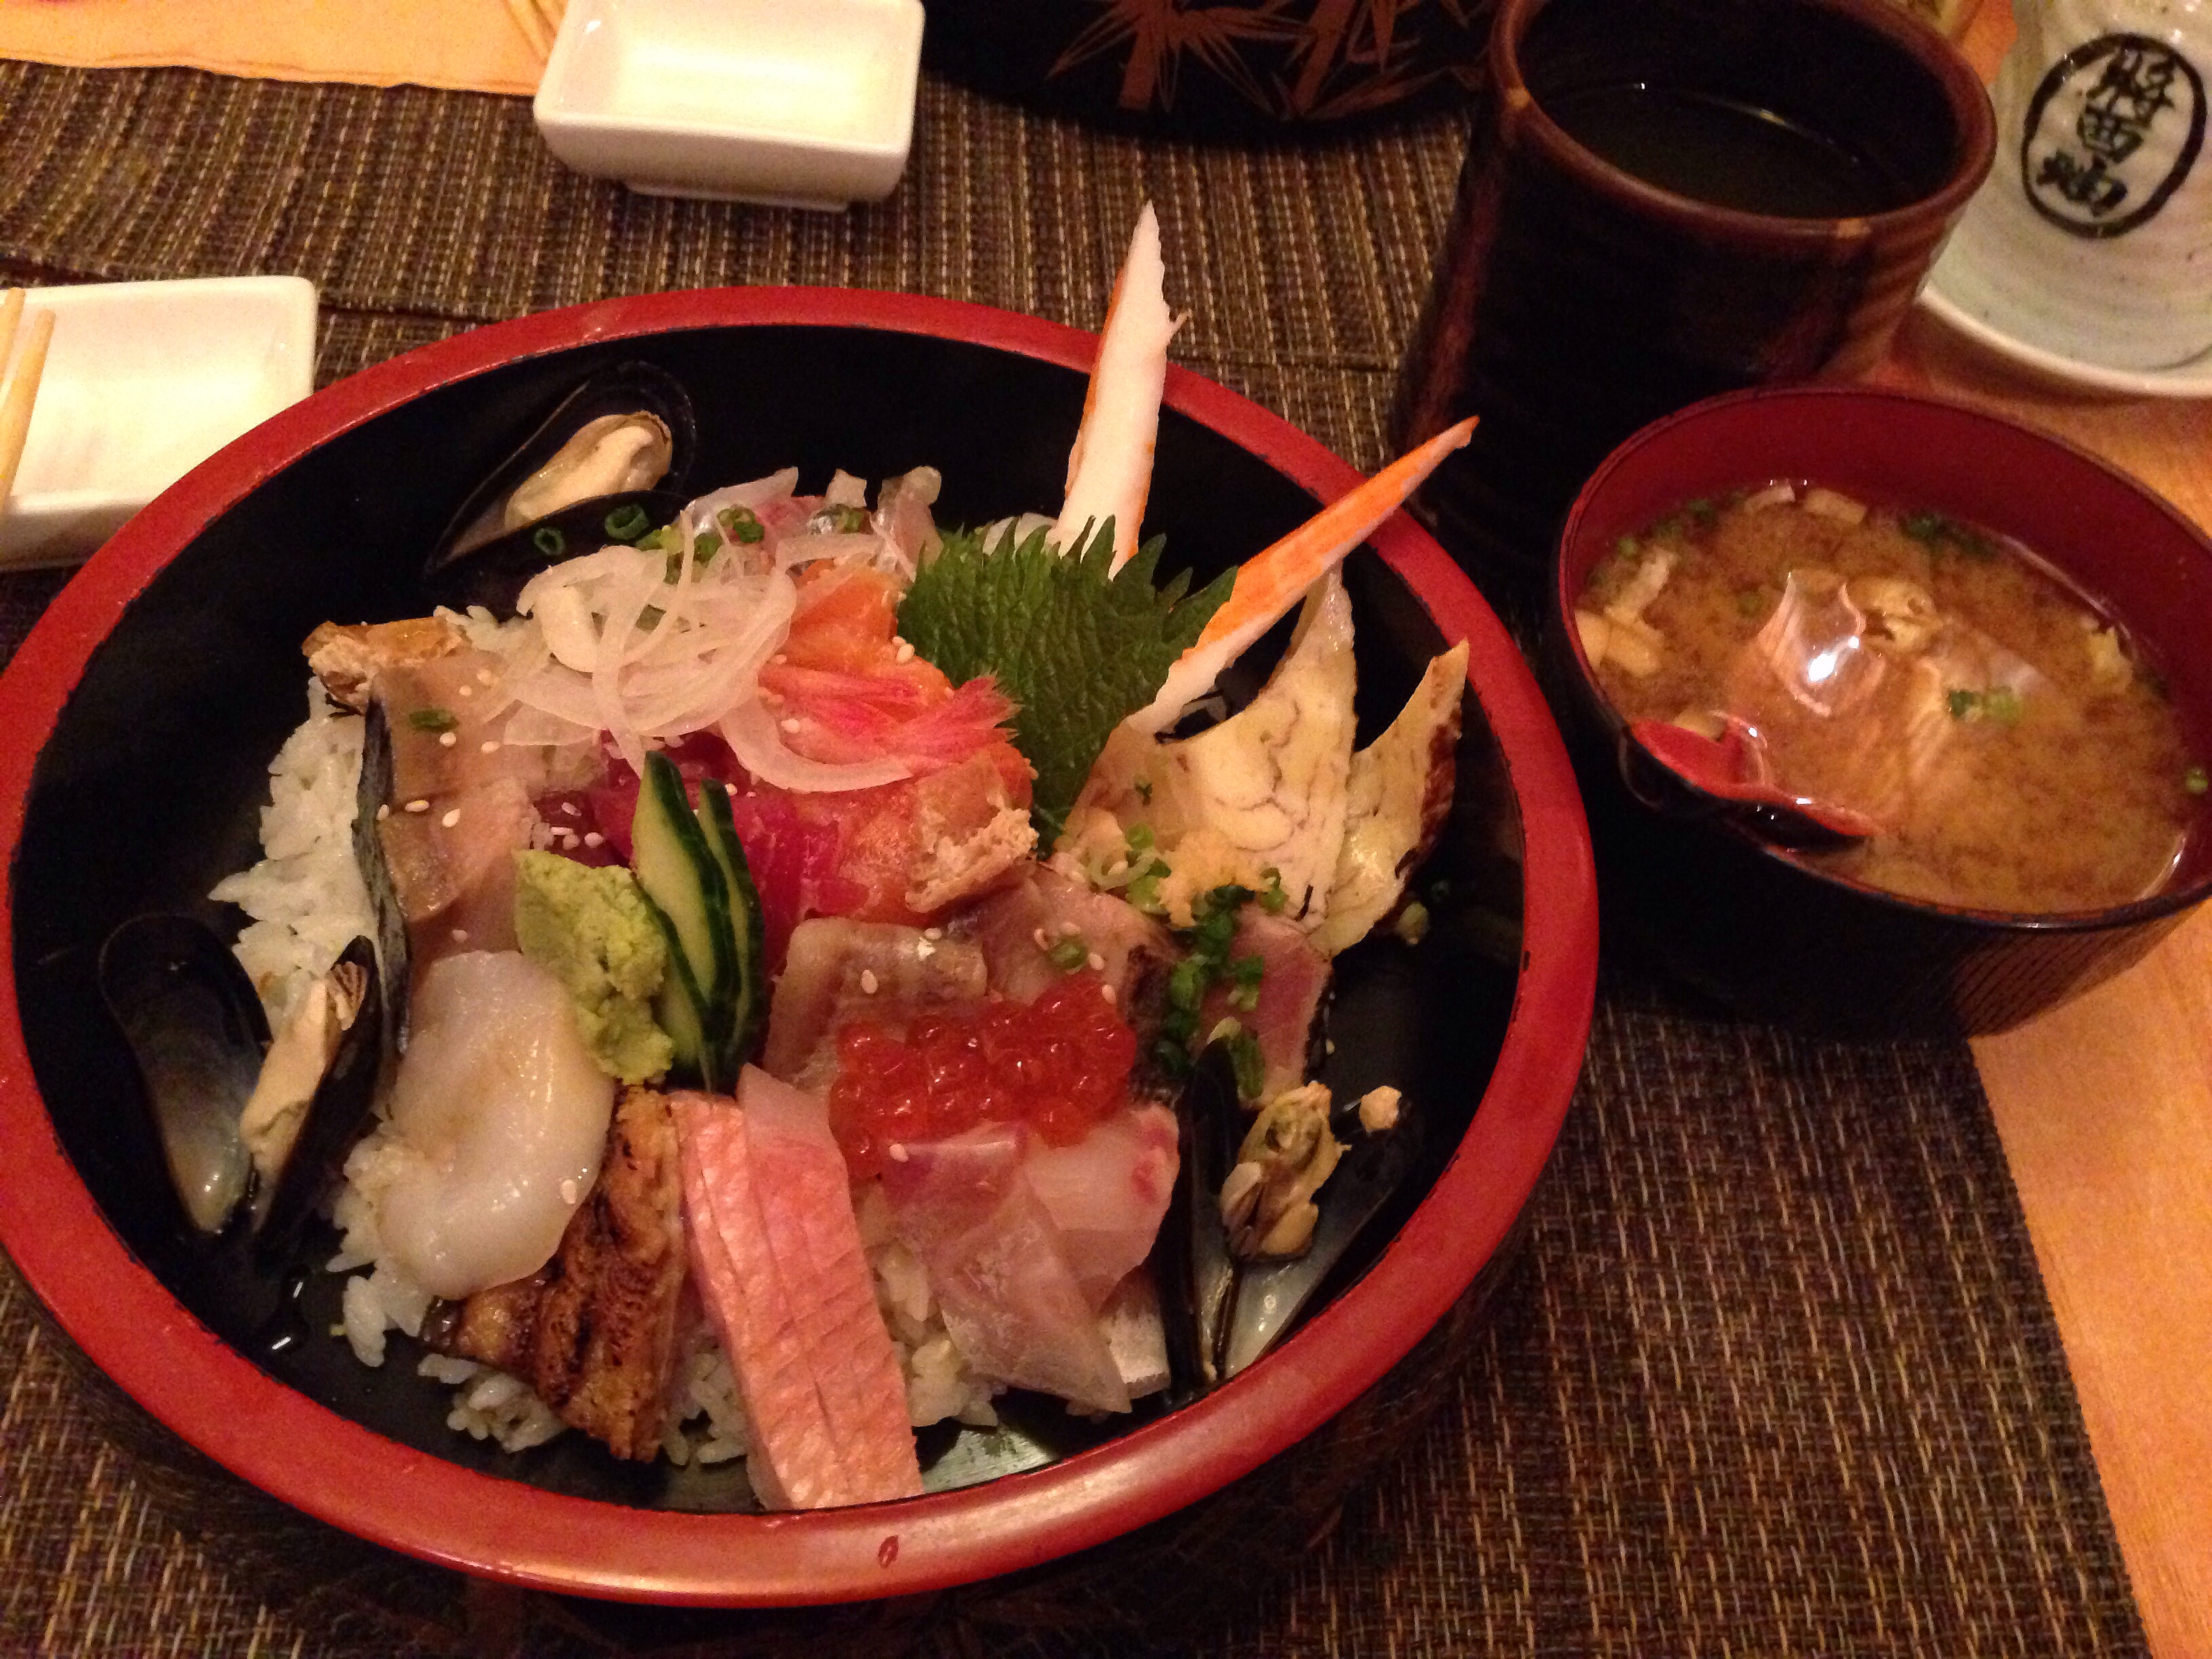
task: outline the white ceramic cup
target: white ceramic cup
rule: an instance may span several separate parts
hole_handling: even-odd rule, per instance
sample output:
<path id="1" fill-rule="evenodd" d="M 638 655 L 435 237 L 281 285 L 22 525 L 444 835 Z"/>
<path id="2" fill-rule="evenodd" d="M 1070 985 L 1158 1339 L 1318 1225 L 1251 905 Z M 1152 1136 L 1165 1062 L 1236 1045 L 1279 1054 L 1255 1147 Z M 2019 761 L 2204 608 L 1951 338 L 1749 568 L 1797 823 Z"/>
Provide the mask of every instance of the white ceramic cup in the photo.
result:
<path id="1" fill-rule="evenodd" d="M 2212 156 L 2207 128 L 2208 82 L 2212 82 L 2212 0 L 2014 0 L 2016 38 L 1994 88 L 1998 153 L 1988 181 L 1968 209 L 1942 261 L 1944 292 L 1964 309 L 2012 337 L 2079 362 L 2136 371 L 2170 368 L 2212 349 Z"/>

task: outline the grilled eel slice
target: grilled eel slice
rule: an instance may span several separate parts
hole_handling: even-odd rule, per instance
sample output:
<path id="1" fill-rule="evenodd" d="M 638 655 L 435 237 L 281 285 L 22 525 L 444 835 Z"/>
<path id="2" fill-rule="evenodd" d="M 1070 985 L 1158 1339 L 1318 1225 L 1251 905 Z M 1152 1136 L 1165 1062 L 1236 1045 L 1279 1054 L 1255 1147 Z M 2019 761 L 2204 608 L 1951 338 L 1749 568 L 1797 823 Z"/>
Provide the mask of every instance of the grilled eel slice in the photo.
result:
<path id="1" fill-rule="evenodd" d="M 536 1275 L 434 1307 L 423 1323 L 423 1340 L 430 1347 L 520 1376 L 565 1421 L 607 1444 L 618 1456 L 645 1462 L 659 1453 L 672 1375 L 678 1355 L 678 1310 L 687 1269 L 677 1134 L 668 1101 L 655 1091 L 635 1086 L 624 1091 L 612 1119 L 600 1176 L 586 1201 L 575 1211 L 554 1258 Z"/>

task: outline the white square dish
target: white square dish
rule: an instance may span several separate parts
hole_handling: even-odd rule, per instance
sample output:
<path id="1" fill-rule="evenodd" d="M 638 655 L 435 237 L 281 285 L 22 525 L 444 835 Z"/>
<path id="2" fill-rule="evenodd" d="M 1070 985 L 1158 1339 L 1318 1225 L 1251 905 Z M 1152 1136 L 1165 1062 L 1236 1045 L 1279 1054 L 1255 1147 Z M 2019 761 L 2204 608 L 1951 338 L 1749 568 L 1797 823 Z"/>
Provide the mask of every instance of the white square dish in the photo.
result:
<path id="1" fill-rule="evenodd" d="M 53 333 L 13 492 L 0 521 L 0 565 L 16 568 L 67 564 L 86 559 L 136 511 L 224 445 L 313 390 L 317 293 L 312 283 L 296 276 L 257 276 L 70 286 L 30 290 L 17 350 L 36 312 L 53 313 Z"/>
<path id="2" fill-rule="evenodd" d="M 548 149 L 578 172 L 618 179 L 637 191 L 834 210 L 890 194 L 903 172 L 910 144 L 923 23 L 921 0 L 571 0 L 532 107 Z"/>

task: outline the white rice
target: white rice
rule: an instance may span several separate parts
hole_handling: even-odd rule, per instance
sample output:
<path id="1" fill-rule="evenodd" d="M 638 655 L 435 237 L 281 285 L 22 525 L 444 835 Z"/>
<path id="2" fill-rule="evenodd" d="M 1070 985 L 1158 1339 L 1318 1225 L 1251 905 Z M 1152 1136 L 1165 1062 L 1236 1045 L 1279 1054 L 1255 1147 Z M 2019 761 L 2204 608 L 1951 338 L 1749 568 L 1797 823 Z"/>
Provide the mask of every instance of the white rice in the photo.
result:
<path id="1" fill-rule="evenodd" d="M 273 1030 L 284 1027 L 311 983 L 325 974 L 356 936 L 374 937 L 374 916 L 351 843 L 365 721 L 331 702 L 319 682 L 308 677 L 308 716 L 270 763 L 272 794 L 260 817 L 261 861 L 216 884 L 210 897 L 238 905 L 253 918 L 237 939 L 235 952 L 261 994 Z"/>

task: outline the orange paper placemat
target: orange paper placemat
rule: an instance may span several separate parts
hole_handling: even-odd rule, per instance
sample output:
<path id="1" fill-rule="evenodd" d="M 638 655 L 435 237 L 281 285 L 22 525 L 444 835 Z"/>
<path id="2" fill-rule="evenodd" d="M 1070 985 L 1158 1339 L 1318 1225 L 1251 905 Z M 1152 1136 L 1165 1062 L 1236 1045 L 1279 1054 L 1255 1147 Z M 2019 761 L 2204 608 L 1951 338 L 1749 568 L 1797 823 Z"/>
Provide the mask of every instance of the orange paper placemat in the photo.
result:
<path id="1" fill-rule="evenodd" d="M 534 93 L 543 66 L 503 0 L 0 0 L 0 57 L 86 68 L 181 66 L 240 76 L 388 86 L 401 83 L 526 95 Z"/>

